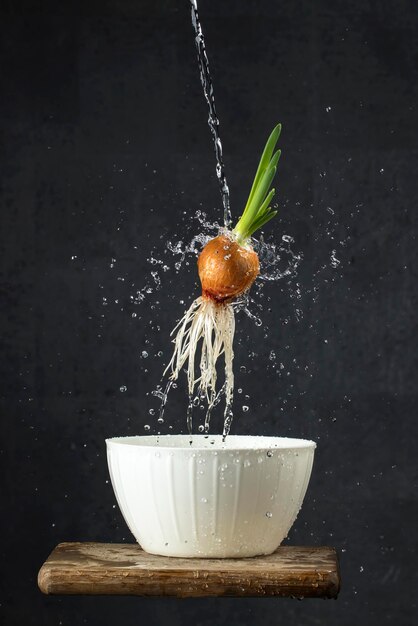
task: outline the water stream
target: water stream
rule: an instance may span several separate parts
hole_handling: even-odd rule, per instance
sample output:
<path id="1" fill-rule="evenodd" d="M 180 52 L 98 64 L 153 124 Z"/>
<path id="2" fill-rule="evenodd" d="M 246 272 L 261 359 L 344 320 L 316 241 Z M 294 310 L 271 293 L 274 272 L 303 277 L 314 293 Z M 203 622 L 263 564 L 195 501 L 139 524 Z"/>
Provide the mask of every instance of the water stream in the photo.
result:
<path id="1" fill-rule="evenodd" d="M 223 159 L 223 150 L 219 132 L 219 120 L 216 111 L 213 84 L 210 72 L 204 37 L 198 13 L 197 0 L 191 0 L 191 12 L 192 22 L 195 33 L 195 40 L 200 77 L 204 95 L 209 109 L 208 124 L 212 134 L 214 143 L 216 162 L 216 172 L 220 187 L 224 211 L 224 224 L 227 229 L 231 226 L 230 198 Z"/>

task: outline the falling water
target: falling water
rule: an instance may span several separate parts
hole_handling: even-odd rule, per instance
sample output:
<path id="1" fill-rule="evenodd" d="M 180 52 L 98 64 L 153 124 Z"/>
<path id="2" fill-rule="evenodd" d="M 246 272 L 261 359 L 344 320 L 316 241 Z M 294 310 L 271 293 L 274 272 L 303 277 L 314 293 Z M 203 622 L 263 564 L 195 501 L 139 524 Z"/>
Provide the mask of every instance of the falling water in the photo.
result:
<path id="1" fill-rule="evenodd" d="M 191 0 L 191 10 L 192 22 L 195 32 L 195 40 L 200 76 L 205 98 L 207 102 L 209 111 L 208 122 L 213 138 L 214 142 L 216 161 L 216 172 L 220 187 L 224 211 L 224 224 L 227 229 L 231 226 L 231 220 L 229 189 L 225 174 L 225 169 L 223 159 L 223 152 L 221 140 L 219 134 L 219 120 L 217 116 L 215 104 L 213 85 L 210 73 L 204 38 L 197 8 L 197 0 Z"/>

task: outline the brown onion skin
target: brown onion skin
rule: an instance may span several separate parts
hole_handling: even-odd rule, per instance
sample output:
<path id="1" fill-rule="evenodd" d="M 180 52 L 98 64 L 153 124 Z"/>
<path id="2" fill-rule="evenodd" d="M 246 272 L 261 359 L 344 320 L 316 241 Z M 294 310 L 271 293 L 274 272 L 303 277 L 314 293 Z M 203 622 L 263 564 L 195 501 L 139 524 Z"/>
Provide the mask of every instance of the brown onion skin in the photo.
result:
<path id="1" fill-rule="evenodd" d="M 258 255 L 252 248 L 245 248 L 226 235 L 219 235 L 207 243 L 200 254 L 198 261 L 198 272 L 202 287 L 202 296 L 210 298 L 220 303 L 234 299 L 249 289 L 255 280 L 260 270 Z"/>

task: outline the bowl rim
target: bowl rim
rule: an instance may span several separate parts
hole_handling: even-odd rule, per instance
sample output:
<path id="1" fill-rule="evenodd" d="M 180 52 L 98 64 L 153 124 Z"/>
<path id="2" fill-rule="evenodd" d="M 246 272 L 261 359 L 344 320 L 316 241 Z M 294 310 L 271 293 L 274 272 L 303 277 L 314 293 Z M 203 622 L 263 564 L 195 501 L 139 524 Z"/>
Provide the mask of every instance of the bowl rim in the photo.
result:
<path id="1" fill-rule="evenodd" d="M 289 437 L 256 435 L 227 435 L 226 442 L 222 442 L 222 435 L 215 435 L 195 434 L 191 435 L 183 434 L 168 434 L 164 435 L 134 435 L 105 438 L 107 448 L 120 447 L 132 449 L 159 449 L 201 452 L 243 452 L 273 450 L 291 450 L 314 449 L 318 446 L 313 440 Z M 185 445 L 170 445 L 170 441 L 173 442 L 180 439 L 185 439 Z M 220 444 L 213 447 L 208 446 L 207 439 L 211 439 Z M 242 443 L 252 439 L 256 445 L 242 445 Z M 189 444 L 191 437 L 194 444 Z M 153 440 L 157 445 L 150 444 Z M 200 442 L 205 445 L 196 445 Z"/>

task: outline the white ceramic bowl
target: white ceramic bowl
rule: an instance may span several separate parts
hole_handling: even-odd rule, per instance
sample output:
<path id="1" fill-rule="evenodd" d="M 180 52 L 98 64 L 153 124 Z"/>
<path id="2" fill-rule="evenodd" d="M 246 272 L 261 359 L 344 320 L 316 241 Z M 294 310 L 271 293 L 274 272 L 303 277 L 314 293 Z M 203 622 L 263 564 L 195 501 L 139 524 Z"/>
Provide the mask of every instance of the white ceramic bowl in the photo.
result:
<path id="1" fill-rule="evenodd" d="M 246 557 L 272 553 L 286 536 L 300 510 L 310 477 L 316 444 L 312 441 L 278 437 L 228 436 L 223 443 L 221 435 L 168 435 L 164 436 L 141 436 L 107 439 L 108 464 L 113 487 L 120 509 L 131 531 L 144 550 L 154 554 L 182 557 Z"/>

